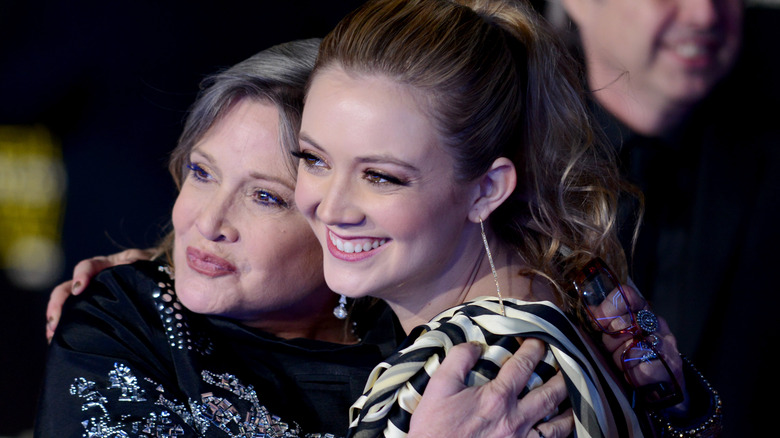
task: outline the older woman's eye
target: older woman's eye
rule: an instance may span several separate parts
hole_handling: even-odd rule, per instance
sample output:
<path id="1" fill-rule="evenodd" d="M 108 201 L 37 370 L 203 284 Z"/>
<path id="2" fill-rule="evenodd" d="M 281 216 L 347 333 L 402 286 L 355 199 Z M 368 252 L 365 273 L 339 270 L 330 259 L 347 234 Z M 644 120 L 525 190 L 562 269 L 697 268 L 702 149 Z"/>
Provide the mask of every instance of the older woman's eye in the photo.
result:
<path id="1" fill-rule="evenodd" d="M 267 206 L 273 206 L 278 207 L 285 208 L 289 207 L 288 203 L 281 197 L 271 192 L 264 190 L 257 190 L 254 194 L 254 200 L 259 204 Z"/>
<path id="2" fill-rule="evenodd" d="M 198 181 L 206 181 L 211 179 L 211 175 L 204 169 L 200 165 L 193 163 L 189 163 L 186 167 L 190 170 L 189 174 Z"/>

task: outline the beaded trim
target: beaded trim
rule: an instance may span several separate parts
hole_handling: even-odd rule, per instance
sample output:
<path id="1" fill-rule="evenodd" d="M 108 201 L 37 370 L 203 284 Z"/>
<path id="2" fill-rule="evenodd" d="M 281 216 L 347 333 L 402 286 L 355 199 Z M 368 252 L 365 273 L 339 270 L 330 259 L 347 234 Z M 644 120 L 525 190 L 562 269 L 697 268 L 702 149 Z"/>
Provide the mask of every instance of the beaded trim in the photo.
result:
<path id="1" fill-rule="evenodd" d="M 160 278 L 152 293 L 160 317 L 165 329 L 170 347 L 182 350 L 190 350 L 204 356 L 213 354 L 214 346 L 208 336 L 192 330 L 183 311 L 184 307 L 179 301 L 172 283 L 171 271 L 167 266 L 159 265 L 158 270 L 168 275 L 167 279 Z"/>
<path id="2" fill-rule="evenodd" d="M 699 437 L 719 437 L 722 431 L 722 402 L 719 394 L 686 356 L 680 355 L 683 361 L 683 365 L 689 367 L 693 374 L 698 380 L 700 385 L 709 393 L 710 401 L 707 415 L 704 418 L 699 424 L 695 426 L 682 428 L 674 425 L 668 417 L 662 414 L 651 412 L 648 414 L 660 431 L 660 437 L 686 438 Z"/>

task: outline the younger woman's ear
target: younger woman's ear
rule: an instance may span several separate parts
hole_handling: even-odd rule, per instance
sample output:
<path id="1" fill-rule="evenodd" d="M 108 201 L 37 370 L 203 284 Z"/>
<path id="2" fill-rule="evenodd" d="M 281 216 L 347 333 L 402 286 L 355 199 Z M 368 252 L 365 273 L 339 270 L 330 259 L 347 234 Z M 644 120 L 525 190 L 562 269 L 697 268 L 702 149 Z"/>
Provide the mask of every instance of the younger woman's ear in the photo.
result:
<path id="1" fill-rule="evenodd" d="M 486 220 L 492 212 L 500 206 L 513 192 L 517 183 L 517 176 L 516 169 L 512 161 L 505 157 L 499 157 L 493 163 L 490 168 L 484 175 L 479 178 L 478 183 L 480 194 L 475 200 L 469 215 L 469 219 L 476 224 L 480 219 Z"/>

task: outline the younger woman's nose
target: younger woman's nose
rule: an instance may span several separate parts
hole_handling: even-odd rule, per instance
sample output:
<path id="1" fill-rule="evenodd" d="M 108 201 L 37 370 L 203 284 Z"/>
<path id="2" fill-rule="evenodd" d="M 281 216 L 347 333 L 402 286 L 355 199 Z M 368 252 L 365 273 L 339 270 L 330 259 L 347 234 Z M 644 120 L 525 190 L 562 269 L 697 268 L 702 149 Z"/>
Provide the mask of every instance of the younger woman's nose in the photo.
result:
<path id="1" fill-rule="evenodd" d="M 359 225 L 365 220 L 365 216 L 361 207 L 359 190 L 353 187 L 347 182 L 341 182 L 337 180 L 332 180 L 327 183 L 321 185 L 321 198 L 316 210 L 316 214 L 320 221 L 329 225 L 344 227 L 350 226 Z"/>

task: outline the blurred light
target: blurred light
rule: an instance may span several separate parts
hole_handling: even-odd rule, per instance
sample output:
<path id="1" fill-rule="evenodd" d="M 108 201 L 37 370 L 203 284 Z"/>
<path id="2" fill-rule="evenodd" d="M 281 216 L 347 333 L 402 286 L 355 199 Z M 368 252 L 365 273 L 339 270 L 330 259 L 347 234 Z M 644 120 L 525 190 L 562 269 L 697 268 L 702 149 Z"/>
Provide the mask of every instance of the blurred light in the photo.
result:
<path id="1" fill-rule="evenodd" d="M 66 175 L 61 150 L 46 127 L 40 125 L 32 126 L 18 126 L 0 125 L 0 269 L 5 270 L 10 280 L 18 286 L 27 289 L 50 288 L 63 271 L 63 256 L 61 246 L 61 221 L 63 214 L 63 200 L 66 187 Z"/>

